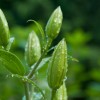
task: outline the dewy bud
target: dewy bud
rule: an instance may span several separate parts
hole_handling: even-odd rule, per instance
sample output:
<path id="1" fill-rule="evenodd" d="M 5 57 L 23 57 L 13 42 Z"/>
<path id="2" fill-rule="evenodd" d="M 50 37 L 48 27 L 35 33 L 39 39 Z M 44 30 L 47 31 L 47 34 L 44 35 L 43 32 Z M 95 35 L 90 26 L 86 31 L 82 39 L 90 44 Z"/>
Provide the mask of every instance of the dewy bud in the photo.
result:
<path id="1" fill-rule="evenodd" d="M 60 7 L 59 7 L 56 9 L 55 10 L 52 14 L 48 21 L 47 25 L 46 26 L 46 30 L 45 28 L 46 33 L 49 38 L 54 39 L 58 36 L 62 23 L 62 21 L 63 17 L 62 12 Z"/>
<path id="2" fill-rule="evenodd" d="M 51 87 L 49 88 L 56 89 L 57 89 L 61 86 L 66 75 L 67 67 L 67 61 L 66 63 L 67 59 L 67 49 L 65 40 L 63 38 L 63 40 L 59 42 L 55 50 L 54 51 L 54 52 L 50 60 L 48 68 L 48 78 L 47 76 L 48 80 L 48 85 Z"/>
<path id="3" fill-rule="evenodd" d="M 37 62 L 39 59 L 41 55 L 41 50 L 40 43 L 38 37 L 34 31 L 33 31 L 29 34 L 28 41 L 26 44 L 25 51 L 25 58 L 29 66 L 30 66 Z"/>
<path id="4" fill-rule="evenodd" d="M 60 86 L 60 88 L 56 91 L 56 95 L 54 100 L 68 100 L 67 94 L 67 90 L 66 87 L 65 82 L 62 83 L 64 84 Z"/>
<path id="5" fill-rule="evenodd" d="M 10 35 L 9 32 L 8 24 L 4 15 L 1 9 L 0 10 L 0 45 L 5 46 L 8 44 L 9 39 Z"/>

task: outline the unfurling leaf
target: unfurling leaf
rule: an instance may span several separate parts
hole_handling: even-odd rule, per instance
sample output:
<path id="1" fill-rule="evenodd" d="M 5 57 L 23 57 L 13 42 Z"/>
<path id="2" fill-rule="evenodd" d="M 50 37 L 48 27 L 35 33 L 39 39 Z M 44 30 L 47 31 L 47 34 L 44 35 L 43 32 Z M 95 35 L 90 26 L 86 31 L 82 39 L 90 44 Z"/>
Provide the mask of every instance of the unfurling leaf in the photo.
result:
<path id="1" fill-rule="evenodd" d="M 11 73 L 15 74 L 24 75 L 25 74 L 25 70 L 24 67 L 18 57 L 10 52 L 8 52 L 4 50 L 0 50 L 0 64 L 1 62 L 3 66 L 4 65 Z"/>
<path id="2" fill-rule="evenodd" d="M 29 23 L 31 21 L 35 23 L 39 31 L 40 32 L 36 33 L 40 41 L 41 49 L 42 53 L 43 52 L 45 48 L 46 42 L 47 41 L 46 38 L 44 31 L 42 27 L 37 21 L 33 20 L 28 20 Z"/>

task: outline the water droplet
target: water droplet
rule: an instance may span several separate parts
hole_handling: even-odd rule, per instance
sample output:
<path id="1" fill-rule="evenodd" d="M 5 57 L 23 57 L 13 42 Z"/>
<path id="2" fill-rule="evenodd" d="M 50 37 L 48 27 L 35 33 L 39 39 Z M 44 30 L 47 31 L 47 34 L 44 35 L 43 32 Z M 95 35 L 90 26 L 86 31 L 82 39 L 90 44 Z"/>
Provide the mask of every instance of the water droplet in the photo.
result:
<path id="1" fill-rule="evenodd" d="M 4 49 L 3 45 L 2 48 L 3 49 Z"/>
<path id="2" fill-rule="evenodd" d="M 11 37 L 10 40 L 11 44 L 13 42 L 15 38 L 13 37 Z"/>
<path id="3" fill-rule="evenodd" d="M 60 18 L 58 17 L 59 18 L 55 18 L 54 21 L 55 23 L 59 23 L 55 25 L 59 25 L 61 22 Z"/>
<path id="4" fill-rule="evenodd" d="M 27 76 L 23 76 L 27 79 L 29 78 Z"/>
<path id="5" fill-rule="evenodd" d="M 61 53 L 64 54 L 64 52 Z"/>
<path id="6" fill-rule="evenodd" d="M 24 79 L 21 80 L 24 81 Z"/>
<path id="7" fill-rule="evenodd" d="M 14 77 L 13 73 L 11 76 Z"/>
<path id="8" fill-rule="evenodd" d="M 67 79 L 66 75 L 63 81 L 65 82 Z"/>
<path id="9" fill-rule="evenodd" d="M 54 20 L 55 24 L 57 22 L 57 18 L 55 18 Z"/>
<path id="10" fill-rule="evenodd" d="M 40 100 L 42 97 L 41 93 L 34 92 L 33 94 L 33 98 L 36 100 Z"/>
<path id="11" fill-rule="evenodd" d="M 8 76 L 10 75 L 6 75 L 6 78 L 10 77 Z"/>
<path id="12" fill-rule="evenodd" d="M 5 26 L 8 27 L 8 25 L 9 24 L 5 23 Z"/>

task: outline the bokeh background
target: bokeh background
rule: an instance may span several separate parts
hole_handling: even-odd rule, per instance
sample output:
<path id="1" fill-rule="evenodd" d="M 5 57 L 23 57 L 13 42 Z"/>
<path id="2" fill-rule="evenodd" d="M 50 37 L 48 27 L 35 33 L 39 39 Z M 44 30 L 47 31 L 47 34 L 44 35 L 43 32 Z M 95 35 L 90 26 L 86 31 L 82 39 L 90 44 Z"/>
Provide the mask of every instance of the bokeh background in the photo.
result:
<path id="1" fill-rule="evenodd" d="M 66 83 L 68 95 L 68 100 L 100 100 L 100 0 L 0 0 L 0 7 L 3 11 L 7 19 L 9 25 L 10 31 L 12 37 L 15 37 L 15 40 L 12 46 L 11 52 L 15 53 L 22 61 L 25 65 L 24 54 L 24 50 L 26 42 L 28 35 L 32 30 L 36 30 L 37 32 L 37 28 L 32 22 L 27 24 L 27 20 L 32 19 L 36 20 L 37 21 L 45 28 L 46 23 L 54 9 L 60 5 L 63 13 L 63 17 L 64 17 L 62 26 L 61 31 L 58 37 L 54 41 L 51 46 L 55 46 L 59 40 L 60 41 L 64 36 L 65 38 L 67 43 L 68 49 L 68 54 L 78 59 L 79 61 L 80 62 L 76 62 L 71 60 L 68 61 L 69 66 L 68 67 L 67 79 Z M 16 78 L 13 78 L 6 76 L 10 73 L 2 66 L 0 66 L 0 100 L 21 100 L 24 94 L 24 89 L 23 85 L 20 80 Z M 40 83 L 39 86 L 44 89 L 48 88 L 47 87 L 46 78 L 46 71 L 47 65 L 40 70 L 40 74 L 36 75 L 38 79 L 36 79 L 37 83 Z M 49 97 L 49 92 L 48 94 L 47 94 Z"/>

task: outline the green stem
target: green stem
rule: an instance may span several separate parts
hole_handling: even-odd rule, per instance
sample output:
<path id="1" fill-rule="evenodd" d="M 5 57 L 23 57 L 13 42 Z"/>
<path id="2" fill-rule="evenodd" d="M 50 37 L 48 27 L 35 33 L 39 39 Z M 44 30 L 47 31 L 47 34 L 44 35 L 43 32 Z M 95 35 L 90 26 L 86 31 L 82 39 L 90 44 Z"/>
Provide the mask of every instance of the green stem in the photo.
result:
<path id="1" fill-rule="evenodd" d="M 43 56 L 44 58 L 45 53 L 44 51 L 42 55 L 34 67 L 28 75 L 28 78 L 32 78 L 33 75 L 38 66 L 42 60 Z"/>
<path id="2" fill-rule="evenodd" d="M 51 100 L 54 100 L 56 93 L 56 89 L 52 89 L 52 91 Z"/>
<path id="3" fill-rule="evenodd" d="M 32 78 L 33 74 L 34 76 L 35 71 L 42 60 L 46 54 L 49 47 L 50 47 L 52 41 L 53 40 L 49 39 L 45 48 L 45 49 L 40 58 L 34 67 L 30 72 L 27 77 L 30 78 Z"/>
<path id="4" fill-rule="evenodd" d="M 29 84 L 25 82 L 24 81 L 24 86 L 25 90 L 26 100 L 30 100 L 29 89 Z"/>

